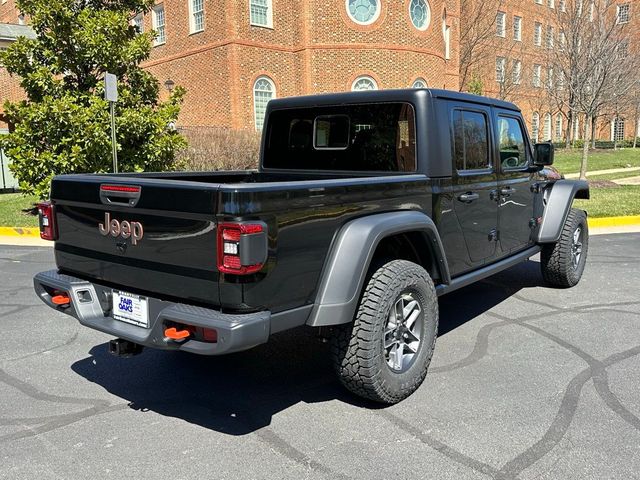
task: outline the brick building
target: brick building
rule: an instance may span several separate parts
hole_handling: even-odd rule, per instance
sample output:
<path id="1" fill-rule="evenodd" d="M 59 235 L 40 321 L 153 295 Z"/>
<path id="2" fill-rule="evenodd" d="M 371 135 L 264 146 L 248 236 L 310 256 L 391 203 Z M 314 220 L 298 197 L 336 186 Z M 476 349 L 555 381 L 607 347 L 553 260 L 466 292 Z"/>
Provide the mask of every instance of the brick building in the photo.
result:
<path id="1" fill-rule="evenodd" d="M 3 120 L 2 113 L 2 106 L 6 100 L 18 100 L 23 97 L 23 92 L 19 85 L 19 80 L 10 76 L 5 68 L 0 65 L 0 134 L 6 129 L 6 124 Z M 0 50 L 4 50 L 20 36 L 35 37 L 32 29 L 25 25 L 18 24 L 0 23 Z"/>
<path id="2" fill-rule="evenodd" d="M 518 103 L 527 121 L 531 137 L 538 140 L 562 141 L 568 133 L 567 118 L 560 112 L 547 87 L 562 88 L 562 79 L 548 66 L 549 50 L 561 48 L 566 39 L 557 24 L 558 12 L 572 11 L 572 7 L 582 0 L 497 0 L 492 3 L 484 0 L 470 0 L 474 2 L 482 2 L 491 28 L 490 38 L 485 39 L 482 60 L 472 68 L 481 80 L 484 95 L 501 98 Z M 634 108 L 627 107 L 627 111 L 616 114 L 612 112 L 599 119 L 595 134 L 596 139 L 614 140 L 630 139 L 640 135 L 640 121 Z M 610 8 L 624 28 L 623 35 L 629 38 L 631 48 L 640 49 L 640 0 L 615 0 L 615 8 Z M 584 119 L 580 118 L 569 127 L 574 129 L 571 135 L 575 138 L 581 138 Z M 463 12 L 461 16 L 461 31 L 470 27 L 465 22 L 478 21 L 478 17 L 471 17 Z M 594 1 L 584 0 L 584 15 L 588 15 Z"/>
<path id="3" fill-rule="evenodd" d="M 460 88 L 460 30 L 469 27 L 463 23 L 477 21 L 467 12 L 460 13 L 460 0 L 319 0 L 315 2 L 295 2 L 290 0 L 159 0 L 152 12 L 132 18 L 141 30 L 158 32 L 150 59 L 142 65 L 153 73 L 163 86 L 162 95 L 166 96 L 172 85 L 185 86 L 187 94 L 179 122 L 180 126 L 220 126 L 238 129 L 260 129 L 266 103 L 270 98 L 365 88 L 398 88 L 423 85 L 453 89 Z M 550 74 L 545 65 L 546 52 L 560 41 L 559 32 L 554 27 L 555 14 L 567 0 L 471 0 L 479 3 L 495 23 L 487 52 L 475 68 L 482 81 L 484 94 L 513 100 L 521 107 L 533 138 L 559 140 L 566 135 L 566 119 L 550 101 L 544 86 Z M 596 135 L 601 139 L 630 138 L 635 134 L 637 120 L 630 114 L 617 120 L 603 119 Z M 617 0 L 629 24 L 627 30 L 635 33 L 635 41 L 640 42 L 639 0 Z M 0 7 L 0 22 L 15 24 L 24 22 L 13 0 L 4 0 Z M 5 70 L 0 67 L 0 105 L 6 98 L 15 99 L 19 94 L 15 80 L 9 80 Z"/>
<path id="4" fill-rule="evenodd" d="M 154 74 L 163 85 L 181 85 L 188 91 L 178 123 L 183 126 L 223 126 L 238 129 L 261 129 L 265 104 L 270 98 L 365 88 L 398 88 L 424 85 L 458 89 L 458 72 L 457 47 L 459 12 L 459 0 L 321 0 L 313 3 L 289 0 L 166 0 L 158 3 L 151 12 L 133 19 L 143 31 L 154 30 L 158 33 L 150 59 L 142 65 Z M 14 0 L 6 0 L 0 7 L 0 22 L 19 23 Z"/>
<path id="5" fill-rule="evenodd" d="M 190 0 L 164 1 L 150 13 L 135 20 L 144 28 L 159 31 L 150 60 L 144 64 L 162 83 L 169 79 L 176 84 L 186 87 L 188 93 L 180 120 L 182 125 L 222 125 L 236 129 L 261 127 L 265 104 L 270 98 L 363 88 L 390 88 L 409 87 L 416 84 L 458 89 L 457 43 L 459 8 L 456 0 L 410 0 L 396 1 L 374 0 L 326 0 L 315 2 L 301 2 L 289 0 Z"/>

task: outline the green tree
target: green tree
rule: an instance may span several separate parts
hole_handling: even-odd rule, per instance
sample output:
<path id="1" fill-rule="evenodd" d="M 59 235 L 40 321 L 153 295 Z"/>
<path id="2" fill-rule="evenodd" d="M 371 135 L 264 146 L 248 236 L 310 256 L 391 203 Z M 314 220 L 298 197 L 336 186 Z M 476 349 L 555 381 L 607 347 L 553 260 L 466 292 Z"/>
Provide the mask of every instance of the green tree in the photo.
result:
<path id="1" fill-rule="evenodd" d="M 483 84 L 482 80 L 478 74 L 474 73 L 471 78 L 467 86 L 467 92 L 478 95 L 483 95 Z"/>
<path id="2" fill-rule="evenodd" d="M 156 171 L 176 168 L 175 153 L 186 146 L 185 139 L 168 126 L 177 119 L 185 90 L 177 87 L 166 102 L 159 102 L 159 83 L 153 76 L 139 67 L 140 63 L 149 57 L 153 33 L 139 34 L 130 21 L 132 12 L 149 12 L 154 0 L 18 0 L 18 9 L 27 15 L 36 34 L 36 39 L 20 38 L 0 55 L 0 59 L 10 74 L 19 76 L 27 100 L 5 103 L 5 113 L 14 130 L 1 140 L 1 145 L 12 159 L 11 168 L 25 194 L 35 194 L 44 199 L 48 194 L 51 178 L 58 174 L 78 172 L 108 172 L 112 169 L 109 107 L 104 98 L 104 74 L 109 71 L 118 77 L 119 100 L 116 106 L 116 120 L 119 166 L 120 171 Z"/>

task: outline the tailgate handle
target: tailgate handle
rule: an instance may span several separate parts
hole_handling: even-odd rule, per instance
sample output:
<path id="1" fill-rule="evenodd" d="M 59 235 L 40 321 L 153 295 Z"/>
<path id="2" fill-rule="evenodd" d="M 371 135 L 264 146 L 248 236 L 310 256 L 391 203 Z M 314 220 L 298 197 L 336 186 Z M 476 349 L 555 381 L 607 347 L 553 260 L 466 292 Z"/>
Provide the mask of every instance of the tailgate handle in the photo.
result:
<path id="1" fill-rule="evenodd" d="M 103 204 L 110 205 L 115 205 L 135 207 L 140 198 L 141 192 L 141 186 L 121 185 L 116 185 L 102 184 L 100 187 L 100 199 Z"/>

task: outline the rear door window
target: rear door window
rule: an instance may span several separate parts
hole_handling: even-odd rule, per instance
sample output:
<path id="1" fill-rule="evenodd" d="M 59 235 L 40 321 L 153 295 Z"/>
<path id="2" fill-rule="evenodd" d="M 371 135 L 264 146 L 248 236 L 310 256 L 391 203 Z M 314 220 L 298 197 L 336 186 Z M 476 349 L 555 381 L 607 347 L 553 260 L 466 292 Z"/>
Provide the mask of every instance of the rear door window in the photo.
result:
<path id="1" fill-rule="evenodd" d="M 454 142 L 453 149 L 456 169 L 461 172 L 484 171 L 491 168 L 489 152 L 488 131 L 488 124 L 486 114 L 481 112 L 466 110 L 453 110 L 453 136 Z"/>

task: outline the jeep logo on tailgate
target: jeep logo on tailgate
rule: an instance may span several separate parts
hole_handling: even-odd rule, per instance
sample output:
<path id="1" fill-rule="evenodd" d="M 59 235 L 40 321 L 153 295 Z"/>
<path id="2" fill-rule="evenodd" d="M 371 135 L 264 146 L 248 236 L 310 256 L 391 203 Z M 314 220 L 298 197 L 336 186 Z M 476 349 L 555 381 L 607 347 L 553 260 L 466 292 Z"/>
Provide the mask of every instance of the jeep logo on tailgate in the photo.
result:
<path id="1" fill-rule="evenodd" d="M 132 245 L 136 245 L 143 238 L 144 234 L 143 225 L 139 222 L 119 221 L 110 217 L 110 213 L 106 212 L 105 213 L 104 223 L 100 223 L 98 227 L 100 234 L 104 236 L 110 235 L 114 237 L 120 236 L 125 239 L 131 238 Z"/>

